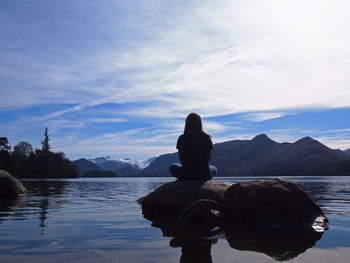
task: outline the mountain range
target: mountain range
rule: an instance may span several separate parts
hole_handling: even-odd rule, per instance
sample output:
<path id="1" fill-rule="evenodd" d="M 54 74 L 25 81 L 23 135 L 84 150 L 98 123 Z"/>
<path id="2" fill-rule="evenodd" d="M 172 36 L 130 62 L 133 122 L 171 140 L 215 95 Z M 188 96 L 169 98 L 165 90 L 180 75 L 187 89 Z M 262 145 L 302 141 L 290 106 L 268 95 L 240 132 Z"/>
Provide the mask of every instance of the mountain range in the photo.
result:
<path id="1" fill-rule="evenodd" d="M 218 168 L 218 176 L 257 176 L 270 175 L 274 176 L 295 175 L 350 175 L 350 149 L 343 152 L 339 150 L 334 150 L 309 137 L 303 138 L 293 143 L 279 143 L 272 140 L 265 134 L 261 134 L 250 140 L 233 140 L 215 144 L 213 150 L 211 164 Z M 161 154 L 158 158 L 153 158 L 144 162 L 135 161 L 113 157 L 102 157 L 91 160 L 89 166 L 93 167 L 94 164 L 101 169 L 114 171 L 119 176 L 170 176 L 168 170 L 170 163 L 179 162 L 177 153 Z M 79 171 L 83 168 L 75 164 L 75 162 L 82 163 L 81 159 L 73 162 Z"/>
<path id="2" fill-rule="evenodd" d="M 350 156 L 350 149 L 343 151 L 346 155 Z"/>
<path id="3" fill-rule="evenodd" d="M 148 166 L 155 158 L 150 159 L 145 161 L 138 161 L 116 157 L 108 156 L 106 157 L 100 157 L 93 159 L 88 160 L 83 158 L 73 161 L 72 164 L 76 167 L 79 172 L 80 176 L 82 176 L 86 173 L 92 171 L 109 171 L 113 172 L 118 176 L 126 176 L 132 174 L 137 174 L 141 170 Z"/>
<path id="4" fill-rule="evenodd" d="M 307 137 L 301 139 L 293 143 L 279 143 L 272 140 L 265 134 L 261 134 L 250 140 L 233 140 L 215 144 L 213 149 L 211 163 L 218 168 L 218 176 L 247 176 L 270 175 L 276 176 L 291 175 L 350 175 L 350 157 L 342 152 L 331 149 L 314 139 Z M 179 162 L 177 153 L 160 155 L 147 167 L 139 172 L 145 176 L 164 176 L 169 175 L 168 168 L 171 163 L 175 162 Z"/>

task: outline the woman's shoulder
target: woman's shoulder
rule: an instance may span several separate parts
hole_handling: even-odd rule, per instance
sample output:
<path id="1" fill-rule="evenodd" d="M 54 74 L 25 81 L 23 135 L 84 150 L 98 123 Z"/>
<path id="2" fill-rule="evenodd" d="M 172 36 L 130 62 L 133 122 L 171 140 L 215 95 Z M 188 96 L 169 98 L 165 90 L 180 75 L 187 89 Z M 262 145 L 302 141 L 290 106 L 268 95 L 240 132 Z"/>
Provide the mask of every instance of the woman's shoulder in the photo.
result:
<path id="1" fill-rule="evenodd" d="M 209 140 L 211 140 L 211 136 L 207 133 L 203 131 L 199 133 L 201 134 L 199 136 Z"/>
<path id="2" fill-rule="evenodd" d="M 192 133 L 186 133 L 182 134 L 179 138 L 179 140 L 183 140 L 188 141 L 186 140 L 195 141 L 211 141 L 211 136 L 208 134 L 204 132 L 194 132 Z"/>

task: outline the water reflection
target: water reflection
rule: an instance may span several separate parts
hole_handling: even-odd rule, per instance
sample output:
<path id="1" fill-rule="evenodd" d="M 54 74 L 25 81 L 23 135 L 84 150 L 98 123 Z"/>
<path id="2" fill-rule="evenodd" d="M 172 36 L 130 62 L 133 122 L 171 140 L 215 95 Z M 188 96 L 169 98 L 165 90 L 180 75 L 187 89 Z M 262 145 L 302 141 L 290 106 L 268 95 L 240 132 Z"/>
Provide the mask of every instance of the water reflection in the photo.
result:
<path id="1" fill-rule="evenodd" d="M 171 247 L 181 247 L 181 253 L 180 263 L 194 263 L 198 262 L 203 263 L 211 263 L 213 262 L 211 253 L 211 249 L 212 243 L 216 243 L 216 240 L 196 239 L 183 239 L 175 237 L 169 243 Z"/>
<path id="2" fill-rule="evenodd" d="M 88 262 L 117 261 L 124 262 L 164 262 L 164 257 L 170 262 L 177 262 L 219 262 L 218 257 L 225 262 L 239 262 L 238 258 L 232 259 L 232 254 L 245 257 L 243 262 L 259 262 L 254 259 L 256 254 L 261 262 L 269 262 L 274 261 L 262 254 L 250 253 L 239 253 L 238 250 L 256 251 L 280 260 L 297 257 L 294 262 L 314 262 L 320 259 L 319 249 L 326 249 L 327 257 L 323 259 L 328 260 L 330 254 L 334 255 L 331 262 L 345 262 L 349 254 L 350 234 L 349 221 L 350 209 L 350 178 L 328 178 L 324 177 L 304 178 L 289 178 L 299 183 L 322 209 L 331 222 L 331 228 L 322 237 L 322 233 L 310 236 L 306 233 L 280 233 L 276 231 L 270 234 L 254 229 L 244 229 L 240 226 L 235 229 L 183 226 L 170 222 L 153 222 L 154 228 L 149 227 L 149 222 L 144 219 L 135 200 L 149 193 L 159 186 L 173 179 L 170 178 L 142 178 L 76 179 L 37 181 L 23 181 L 29 193 L 17 199 L 5 202 L 0 200 L 0 262 L 72 262 Z M 246 181 L 251 178 L 222 178 L 223 181 Z M 160 227 L 164 236 L 171 237 L 170 244 L 159 232 Z M 343 253 L 338 247 L 348 248 Z M 308 249 L 316 243 L 316 249 Z M 228 248 L 233 252 L 226 254 Z M 20 260 L 17 255 L 23 255 Z M 182 256 L 178 253 L 181 248 Z"/>
<path id="3" fill-rule="evenodd" d="M 38 225 L 42 228 L 41 231 L 41 235 L 45 234 L 44 233 L 44 228 L 46 227 L 45 222 L 45 221 L 47 218 L 47 216 L 46 216 L 48 212 L 47 210 L 48 208 L 48 199 L 47 198 L 40 200 L 39 208 L 40 207 L 41 209 L 39 218 L 40 222 L 40 225 Z"/>
<path id="4" fill-rule="evenodd" d="M 164 219 L 151 222 L 152 226 L 160 228 L 164 237 L 173 237 L 169 243 L 170 247 L 181 247 L 182 254 L 180 259 L 180 263 L 207 262 L 213 262 L 211 252 L 212 244 L 215 244 L 219 238 L 225 238 L 229 244 L 231 248 L 242 251 L 251 251 L 263 253 L 278 261 L 285 261 L 296 257 L 315 245 L 318 240 L 322 237 L 323 232 L 317 232 L 312 229 L 280 228 L 275 228 L 254 227 L 241 225 L 209 228 L 206 226 L 196 226 L 185 224 L 179 221 L 171 221 Z"/>
<path id="5" fill-rule="evenodd" d="M 230 227 L 226 231 L 226 239 L 231 247 L 238 250 L 251 251 L 263 253 L 279 261 L 289 260 L 296 257 L 315 245 L 318 240 L 323 236 L 323 232 L 317 232 L 311 229 L 275 229 L 275 230 L 259 228 L 250 228 L 246 226 Z"/>
<path id="6" fill-rule="evenodd" d="M 70 183 L 66 181 L 33 180 L 23 181 L 23 185 L 24 185 L 28 191 L 28 195 L 22 195 L 13 198 L 0 200 L 0 222 L 10 220 L 30 220 L 33 215 L 37 215 L 39 220 L 39 227 L 42 227 L 41 234 L 43 235 L 49 207 L 49 198 L 54 197 L 60 196 L 61 197 L 68 192 L 66 190 Z M 53 207 L 58 208 L 64 203 L 55 201 Z"/>
<path id="7" fill-rule="evenodd" d="M 6 221 L 9 216 L 16 212 L 16 208 L 15 210 L 14 207 L 20 207 L 22 204 L 23 200 L 23 196 L 21 195 L 19 196 L 5 199 L 1 199 L 0 202 L 0 223 L 1 225 L 2 221 Z"/>
<path id="8" fill-rule="evenodd" d="M 220 237 L 223 238 L 225 234 L 222 228 L 218 227 L 211 228 L 205 225 L 196 226 L 185 224 L 179 221 L 175 221 L 163 219 L 152 221 L 152 226 L 155 227 L 160 228 L 164 237 L 173 237 L 169 243 L 170 247 L 175 247 L 173 248 L 181 247 L 181 254 L 180 263 L 194 263 L 198 262 L 205 263 L 209 263 L 213 262 L 212 259 L 211 250 L 212 244 L 215 244 Z"/>

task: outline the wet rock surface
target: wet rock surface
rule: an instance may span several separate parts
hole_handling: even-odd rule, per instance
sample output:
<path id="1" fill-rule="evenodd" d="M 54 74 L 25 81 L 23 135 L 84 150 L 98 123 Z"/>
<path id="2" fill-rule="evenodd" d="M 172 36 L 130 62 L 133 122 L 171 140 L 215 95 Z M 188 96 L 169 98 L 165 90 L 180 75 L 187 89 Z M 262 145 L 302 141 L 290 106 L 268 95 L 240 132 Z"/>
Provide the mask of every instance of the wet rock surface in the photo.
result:
<path id="1" fill-rule="evenodd" d="M 201 199 L 212 200 L 223 205 L 225 192 L 233 183 L 229 183 L 216 181 L 201 181 L 197 180 L 183 181 L 178 180 L 176 181 L 167 183 L 161 186 L 147 196 L 140 199 L 140 203 L 142 204 L 142 209 L 143 213 L 146 218 L 161 217 L 168 217 L 177 219 L 182 211 L 186 208 L 190 206 L 196 201 Z"/>
<path id="2" fill-rule="evenodd" d="M 291 181 L 280 178 L 243 182 L 235 184 L 228 188 L 225 194 L 224 202 L 225 210 L 233 222 L 241 222 L 253 224 L 258 224 L 274 226 L 293 225 L 304 225 L 311 226 L 315 219 L 321 215 L 325 218 L 322 211 L 299 185 Z"/>
<path id="3" fill-rule="evenodd" d="M 185 223 L 195 225 L 202 224 L 210 226 L 217 225 L 260 225 L 266 228 L 287 227 L 292 228 L 305 227 L 309 228 L 313 227 L 315 220 L 318 219 L 318 226 L 321 230 L 328 228 L 328 221 L 322 211 L 299 185 L 291 181 L 280 178 L 275 179 L 241 182 L 239 183 L 230 183 L 215 181 L 176 181 L 164 184 L 148 195 L 139 200 L 142 206 L 142 211 L 145 218 L 152 220 L 156 218 L 165 218 L 183 221 Z"/>
<path id="4" fill-rule="evenodd" d="M 18 195 L 27 193 L 27 189 L 23 186 L 21 182 L 5 171 L 4 170 L 0 170 L 0 197 L 1 199 L 12 198 L 18 196 Z"/>

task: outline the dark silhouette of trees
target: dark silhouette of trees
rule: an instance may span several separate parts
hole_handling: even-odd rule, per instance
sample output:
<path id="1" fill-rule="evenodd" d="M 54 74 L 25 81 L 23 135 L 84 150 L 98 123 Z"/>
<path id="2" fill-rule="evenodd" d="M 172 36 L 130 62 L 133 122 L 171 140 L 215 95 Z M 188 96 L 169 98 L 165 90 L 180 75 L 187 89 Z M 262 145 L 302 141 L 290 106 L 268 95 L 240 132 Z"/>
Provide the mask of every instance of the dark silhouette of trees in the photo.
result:
<path id="1" fill-rule="evenodd" d="M 9 146 L 9 143 L 7 137 L 0 137 L 0 151 L 7 151 L 11 150 L 11 146 Z"/>
<path id="2" fill-rule="evenodd" d="M 42 142 L 42 150 L 36 149 L 33 153 L 33 149 L 30 143 L 23 141 L 19 142 L 14 148 L 14 152 L 9 152 L 10 146 L 8 145 L 8 141 L 6 137 L 0 137 L 0 170 L 4 170 L 18 178 L 70 178 L 79 177 L 79 173 L 69 160 L 68 160 L 63 152 L 54 153 L 50 151 L 51 147 L 49 143 L 49 135 L 46 127 L 45 129 L 44 138 Z"/>
<path id="3" fill-rule="evenodd" d="M 20 141 L 14 148 L 14 154 L 16 154 L 28 156 L 33 152 L 33 149 L 31 144 L 25 141 Z"/>
<path id="4" fill-rule="evenodd" d="M 44 134 L 44 140 L 41 142 L 42 146 L 42 151 L 47 152 L 49 152 L 51 148 L 50 143 L 49 145 L 50 135 L 48 133 L 48 129 L 46 126 Z"/>
<path id="5" fill-rule="evenodd" d="M 35 150 L 35 152 L 30 155 L 27 161 L 27 167 L 31 174 L 26 173 L 25 177 L 30 178 L 66 178 L 77 177 L 79 176 L 78 172 L 68 159 L 63 156 L 61 152 L 57 153 L 52 152 L 48 152 L 41 150 Z"/>

